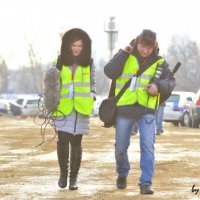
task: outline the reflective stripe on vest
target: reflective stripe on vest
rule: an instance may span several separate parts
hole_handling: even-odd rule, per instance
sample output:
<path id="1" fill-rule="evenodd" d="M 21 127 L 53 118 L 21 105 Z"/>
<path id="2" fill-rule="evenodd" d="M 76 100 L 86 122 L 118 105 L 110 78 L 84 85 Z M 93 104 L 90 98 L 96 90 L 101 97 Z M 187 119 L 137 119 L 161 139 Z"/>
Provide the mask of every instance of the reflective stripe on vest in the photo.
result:
<path id="1" fill-rule="evenodd" d="M 63 65 L 61 73 L 61 83 L 62 87 L 60 91 L 60 100 L 57 111 L 53 113 L 53 116 L 61 116 L 70 114 L 73 109 L 73 108 L 78 112 L 85 115 L 90 115 L 92 112 L 94 101 L 94 99 L 90 97 L 90 90 L 91 92 L 90 83 L 90 66 L 85 67 L 79 66 L 78 65 L 74 76 L 74 80 L 72 80 L 72 73 L 70 67 L 68 66 Z M 73 87 L 73 96 L 71 99 L 70 88 L 71 87 Z"/>
<path id="2" fill-rule="evenodd" d="M 155 109 L 156 103 L 158 99 L 158 96 L 150 96 L 147 92 L 147 87 L 149 84 L 151 80 L 155 75 L 158 66 L 164 62 L 164 59 L 159 59 L 154 63 L 138 77 L 136 77 L 136 81 L 134 89 L 131 90 L 129 86 L 121 97 L 117 103 L 117 106 L 127 105 L 131 105 L 137 103 L 145 107 L 152 108 L 150 109 Z M 134 75 L 136 75 L 137 71 L 138 71 L 139 67 L 137 59 L 133 55 L 129 55 L 129 56 L 124 66 L 122 74 L 116 81 L 116 84 L 115 95 L 117 95 L 127 81 Z"/>

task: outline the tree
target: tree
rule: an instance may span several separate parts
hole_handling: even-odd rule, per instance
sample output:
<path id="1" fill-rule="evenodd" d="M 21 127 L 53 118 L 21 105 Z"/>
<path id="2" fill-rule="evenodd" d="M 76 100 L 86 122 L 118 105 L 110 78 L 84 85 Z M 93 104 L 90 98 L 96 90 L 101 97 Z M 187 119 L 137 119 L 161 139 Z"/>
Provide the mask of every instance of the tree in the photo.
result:
<path id="1" fill-rule="evenodd" d="M 13 92 L 11 93 L 17 93 L 21 94 L 24 93 L 26 94 L 35 93 L 37 92 L 35 86 L 32 74 L 31 68 L 29 67 L 25 67 L 15 70 L 9 70 L 9 76 L 8 74 L 9 84 L 9 90 Z"/>
<path id="2" fill-rule="evenodd" d="M 37 61 L 39 60 L 37 57 L 32 45 L 30 43 L 28 47 L 27 54 L 30 62 L 31 63 L 26 66 L 25 65 L 20 68 L 16 70 L 9 70 L 8 78 L 9 82 L 9 91 L 12 91 L 12 93 L 24 93 L 28 94 L 33 93 L 38 93 L 38 94 L 42 93 L 43 87 L 43 71 L 41 67 L 41 62 Z"/>
<path id="3" fill-rule="evenodd" d="M 7 65 L 4 59 L 0 56 L 0 92 L 2 93 L 6 93 L 7 91 Z"/>
<path id="4" fill-rule="evenodd" d="M 168 53 L 167 54 L 166 59 L 171 66 L 174 66 L 178 61 L 182 63 L 181 68 L 180 66 L 179 70 L 175 76 L 177 85 L 176 86 L 175 90 L 190 91 L 195 92 L 199 89 L 200 85 L 200 78 L 199 80 L 200 72 L 200 66 L 199 68 L 200 62 L 200 53 L 196 42 L 191 40 L 186 36 L 177 36 L 177 35 L 172 37 L 171 44 L 168 49 Z"/>
<path id="5" fill-rule="evenodd" d="M 33 86 L 35 90 L 34 92 L 41 93 L 42 88 L 42 84 L 43 74 L 41 68 L 41 64 L 39 63 L 32 45 L 30 44 L 29 43 L 29 48 L 28 53 L 30 61 L 30 66 L 32 74 L 31 73 L 33 80 Z"/>

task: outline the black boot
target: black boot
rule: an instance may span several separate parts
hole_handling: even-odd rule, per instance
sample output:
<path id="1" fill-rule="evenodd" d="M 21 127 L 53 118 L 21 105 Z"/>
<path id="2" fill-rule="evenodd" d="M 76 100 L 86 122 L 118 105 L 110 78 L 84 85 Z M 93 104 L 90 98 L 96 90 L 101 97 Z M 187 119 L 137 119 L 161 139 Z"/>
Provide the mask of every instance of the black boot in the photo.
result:
<path id="1" fill-rule="evenodd" d="M 69 160 L 69 146 L 68 144 L 64 144 L 57 142 L 57 151 L 58 161 L 60 168 L 60 177 L 58 181 L 58 184 L 60 188 L 65 188 L 67 185 L 68 170 Z"/>
<path id="2" fill-rule="evenodd" d="M 71 146 L 70 161 L 70 182 L 69 189 L 72 190 L 76 190 L 78 189 L 77 182 L 77 177 L 79 170 L 81 162 L 82 156 L 82 147 Z"/>

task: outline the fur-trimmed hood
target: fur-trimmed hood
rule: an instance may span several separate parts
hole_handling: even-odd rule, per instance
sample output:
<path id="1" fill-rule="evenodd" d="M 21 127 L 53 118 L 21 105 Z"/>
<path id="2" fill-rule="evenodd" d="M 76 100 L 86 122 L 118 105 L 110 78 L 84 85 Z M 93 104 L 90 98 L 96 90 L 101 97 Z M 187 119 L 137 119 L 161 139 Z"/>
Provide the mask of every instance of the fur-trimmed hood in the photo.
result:
<path id="1" fill-rule="evenodd" d="M 132 40 L 129 44 L 134 47 L 134 48 L 133 52 L 137 52 L 137 45 L 139 42 L 139 36 L 138 36 Z M 159 48 L 158 43 L 157 41 L 153 51 L 153 54 L 158 55 L 159 53 Z"/>
<path id="2" fill-rule="evenodd" d="M 77 28 L 73 28 L 66 32 L 64 34 L 62 38 L 61 51 L 61 60 L 64 65 L 71 65 L 75 62 L 80 65 L 85 66 L 89 65 L 90 64 L 91 56 L 91 40 L 89 36 L 86 32 L 81 29 Z M 78 40 L 81 39 L 83 42 L 83 48 L 81 54 L 78 56 L 77 57 L 73 56 L 72 52 L 70 47 L 72 43 Z"/>

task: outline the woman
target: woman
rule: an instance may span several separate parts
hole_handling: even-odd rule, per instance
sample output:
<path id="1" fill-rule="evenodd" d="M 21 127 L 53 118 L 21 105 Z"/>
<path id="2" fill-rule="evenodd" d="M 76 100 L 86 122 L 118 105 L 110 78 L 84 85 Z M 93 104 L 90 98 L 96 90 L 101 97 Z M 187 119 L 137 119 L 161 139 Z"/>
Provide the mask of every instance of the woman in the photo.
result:
<path id="1" fill-rule="evenodd" d="M 68 172 L 68 166 L 70 166 L 69 175 L 69 190 L 78 190 L 77 181 L 77 177 L 81 163 L 82 153 L 82 136 L 89 133 L 89 125 L 90 115 L 92 112 L 96 89 L 95 74 L 95 69 L 91 61 L 91 42 L 90 38 L 86 32 L 78 28 L 74 28 L 66 32 L 62 37 L 61 54 L 57 62 L 57 67 L 60 71 L 61 82 L 60 99 L 57 111 L 53 113 L 53 118 L 54 116 L 56 130 L 58 134 L 57 149 L 57 153 L 60 170 L 60 177 L 58 181 L 59 188 L 64 188 L 67 186 Z M 70 155 L 70 165 L 69 162 L 69 153 Z"/>

